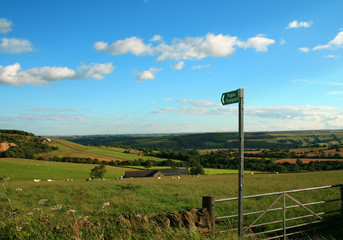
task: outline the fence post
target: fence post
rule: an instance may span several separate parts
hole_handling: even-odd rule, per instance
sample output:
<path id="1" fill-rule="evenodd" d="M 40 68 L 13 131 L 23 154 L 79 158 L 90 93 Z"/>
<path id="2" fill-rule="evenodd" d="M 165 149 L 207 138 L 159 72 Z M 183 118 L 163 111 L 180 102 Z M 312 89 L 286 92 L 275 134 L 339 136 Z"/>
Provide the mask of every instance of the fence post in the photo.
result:
<path id="1" fill-rule="evenodd" d="M 343 183 L 340 187 L 341 197 L 341 215 L 343 215 Z"/>
<path id="2" fill-rule="evenodd" d="M 215 200 L 214 195 L 203 195 L 202 200 L 202 207 L 203 209 L 207 209 L 209 213 L 211 220 L 211 234 L 214 235 L 215 231 Z"/>

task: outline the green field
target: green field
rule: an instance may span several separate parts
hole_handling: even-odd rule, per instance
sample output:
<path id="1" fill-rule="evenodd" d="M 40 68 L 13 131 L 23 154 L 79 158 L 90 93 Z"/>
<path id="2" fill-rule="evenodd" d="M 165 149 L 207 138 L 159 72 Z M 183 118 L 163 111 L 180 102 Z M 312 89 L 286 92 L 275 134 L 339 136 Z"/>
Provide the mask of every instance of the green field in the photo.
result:
<path id="1" fill-rule="evenodd" d="M 10 180 L 0 184 L 0 205 L 2 210 L 0 214 L 0 234 L 12 233 L 12 239 L 21 239 L 34 238 L 43 239 L 50 235 L 56 238 L 103 239 L 105 225 L 99 220 L 132 213 L 150 216 L 171 211 L 176 212 L 191 208 L 200 208 L 203 195 L 213 194 L 217 198 L 237 197 L 237 174 L 203 175 L 198 177 L 188 176 L 181 176 L 180 180 L 175 180 L 170 177 L 164 177 L 159 180 L 155 178 L 141 178 L 114 180 L 115 176 L 123 175 L 125 168 L 105 167 L 108 171 L 105 175 L 106 181 L 98 180 L 87 182 L 84 179 L 94 165 L 87 165 L 67 163 L 60 163 L 19 159 L 0 159 L 0 176 L 10 176 Z M 290 174 L 245 174 L 245 195 L 287 190 L 343 183 L 343 171 L 325 171 Z M 329 197 L 340 198 L 340 192 L 326 191 L 313 194 L 303 194 L 296 197 L 303 202 L 323 200 Z M 147 237 L 144 232 L 125 232 L 116 232 L 118 239 L 126 239 L 129 233 L 129 239 L 166 239 L 162 237 Z M 267 208 L 273 199 L 262 200 L 258 199 L 254 202 L 246 201 L 246 211 L 254 211 L 260 209 Z M 237 205 L 220 204 L 216 210 L 216 214 L 221 215 L 231 214 L 237 211 Z M 100 228 L 85 228 L 83 220 L 87 216 L 92 226 L 103 226 Z M 32 178 L 41 178 L 43 182 L 33 183 Z M 69 182 L 63 181 L 67 178 L 73 178 L 77 181 Z M 21 231 L 6 226 L 20 226 Z M 55 180 L 54 182 L 45 182 L 46 177 Z M 65 213 L 71 210 L 76 211 L 70 216 Z M 56 235 L 56 227 L 64 230 Z M 48 221 L 48 225 L 41 225 L 40 221 Z M 187 234 L 183 239 L 194 239 Z M 16 191 L 19 187 L 23 191 Z M 53 210 L 58 206 L 59 210 Z M 88 238 L 83 234 L 89 234 Z M 105 202 L 107 207 L 103 208 Z"/>
<path id="2" fill-rule="evenodd" d="M 42 157 L 45 159 L 56 156 L 57 157 L 73 157 L 88 158 L 97 159 L 100 161 L 122 161 L 129 160 L 129 161 L 141 159 L 145 161 L 150 160 L 159 161 L 168 160 L 166 159 L 149 156 L 145 156 L 131 153 L 123 153 L 124 149 L 117 148 L 111 147 L 104 147 L 86 146 L 68 141 L 63 140 L 59 139 L 54 139 L 49 145 L 56 147 L 58 147 L 58 150 L 46 153 L 36 154 L 36 157 Z M 172 160 L 178 162 L 180 160 Z M 139 151 L 132 151 L 135 152 Z"/>
<path id="3" fill-rule="evenodd" d="M 12 159 L 0 158 L 0 177 L 6 176 L 10 177 L 11 181 L 15 181 L 28 180 L 33 181 L 33 179 L 40 179 L 44 182 L 46 179 L 61 180 L 70 179 L 79 180 L 84 179 L 89 176 L 90 170 L 96 165 L 86 164 L 65 163 L 59 162 L 43 161 L 23 159 L 18 159 L 16 158 Z M 108 178 L 115 178 L 119 176 L 123 176 L 128 169 L 118 167 L 106 166 L 107 172 L 105 176 Z"/>
<path id="4" fill-rule="evenodd" d="M 71 136 L 59 137 L 67 140 L 87 145 L 97 144 L 101 145 L 110 146 L 114 144 L 121 144 L 132 147 L 154 148 L 155 147 L 173 149 L 221 149 L 238 148 L 238 133 L 234 132 L 228 132 L 226 133 L 205 133 L 183 134 L 129 135 L 106 135 L 84 136 Z M 306 147 L 310 145 L 330 145 L 343 144 L 343 130 L 305 130 L 307 131 L 267 132 L 245 132 L 245 149 L 263 149 L 274 148 L 285 149 L 301 147 Z"/>

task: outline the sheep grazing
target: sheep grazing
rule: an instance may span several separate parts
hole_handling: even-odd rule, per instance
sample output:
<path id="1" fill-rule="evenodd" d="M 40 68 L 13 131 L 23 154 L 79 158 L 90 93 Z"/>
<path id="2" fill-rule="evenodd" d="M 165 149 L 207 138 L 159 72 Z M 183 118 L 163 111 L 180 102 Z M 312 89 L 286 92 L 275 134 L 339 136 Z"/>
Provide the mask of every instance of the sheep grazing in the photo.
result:
<path id="1" fill-rule="evenodd" d="M 32 181 L 36 183 L 41 181 L 41 179 L 35 179 Z"/>
<path id="2" fill-rule="evenodd" d="M 159 175 L 158 177 L 159 181 L 161 178 Z"/>
<path id="3" fill-rule="evenodd" d="M 71 180 L 69 179 L 64 180 L 68 182 Z"/>
<path id="4" fill-rule="evenodd" d="M 91 181 L 91 178 L 86 178 L 86 181 Z"/>
<path id="5" fill-rule="evenodd" d="M 47 179 L 47 182 L 53 182 L 53 180 L 51 179 Z"/>
<path id="6" fill-rule="evenodd" d="M 180 179 L 180 176 L 177 176 L 177 179 Z"/>
<path id="7" fill-rule="evenodd" d="M 19 192 L 23 190 L 22 188 L 16 188 L 16 191 Z"/>

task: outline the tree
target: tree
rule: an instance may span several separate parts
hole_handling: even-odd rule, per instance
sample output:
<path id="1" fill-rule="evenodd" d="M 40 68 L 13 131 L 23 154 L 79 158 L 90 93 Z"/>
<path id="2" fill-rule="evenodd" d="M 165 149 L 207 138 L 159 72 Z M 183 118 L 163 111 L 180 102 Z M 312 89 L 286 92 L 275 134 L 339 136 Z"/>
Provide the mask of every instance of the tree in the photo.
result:
<path id="1" fill-rule="evenodd" d="M 144 166 L 146 169 L 150 169 L 151 168 L 153 164 L 151 160 L 146 160 L 148 161 L 144 162 Z"/>
<path id="2" fill-rule="evenodd" d="M 92 169 L 91 168 L 90 177 L 93 178 L 98 178 L 103 179 L 106 171 L 107 171 L 105 167 L 106 166 L 102 164 L 102 165 L 97 166 Z"/>
<path id="3" fill-rule="evenodd" d="M 195 166 L 197 167 L 192 167 L 190 170 L 190 174 L 193 175 L 204 174 L 205 171 L 204 171 L 203 167 L 199 166 Z"/>

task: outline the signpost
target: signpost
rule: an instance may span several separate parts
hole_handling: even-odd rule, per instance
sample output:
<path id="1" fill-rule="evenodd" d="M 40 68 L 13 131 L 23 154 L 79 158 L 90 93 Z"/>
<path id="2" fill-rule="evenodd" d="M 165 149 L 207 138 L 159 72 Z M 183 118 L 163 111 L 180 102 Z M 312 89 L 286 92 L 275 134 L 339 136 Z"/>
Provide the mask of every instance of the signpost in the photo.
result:
<path id="1" fill-rule="evenodd" d="M 242 237 L 243 229 L 243 192 L 244 186 L 243 182 L 244 164 L 244 133 L 243 120 L 244 106 L 243 108 L 244 100 L 244 89 L 236 89 L 238 90 L 227 92 L 222 94 L 221 101 L 223 105 L 226 105 L 235 103 L 239 103 L 239 144 L 240 142 L 239 151 L 240 160 L 239 165 L 239 184 L 238 188 L 239 192 L 238 201 L 239 199 L 238 206 L 238 237 L 240 238 Z"/>

